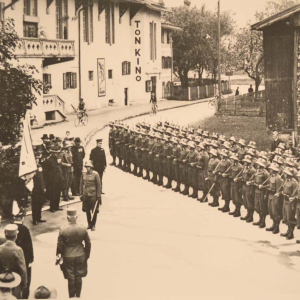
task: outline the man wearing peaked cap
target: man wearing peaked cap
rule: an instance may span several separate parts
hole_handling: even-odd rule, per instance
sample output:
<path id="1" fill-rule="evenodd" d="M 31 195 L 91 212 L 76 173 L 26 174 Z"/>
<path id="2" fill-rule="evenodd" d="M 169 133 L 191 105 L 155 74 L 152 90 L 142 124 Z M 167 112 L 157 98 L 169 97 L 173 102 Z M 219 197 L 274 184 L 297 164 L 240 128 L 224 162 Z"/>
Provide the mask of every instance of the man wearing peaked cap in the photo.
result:
<path id="1" fill-rule="evenodd" d="M 97 139 L 96 142 L 97 142 L 97 146 L 93 149 L 92 150 L 90 154 L 90 160 L 92 161 L 94 166 L 94 170 L 98 173 L 100 177 L 102 190 L 101 193 L 104 194 L 103 189 L 103 182 L 102 180 L 104 171 L 105 171 L 107 165 L 106 161 L 106 157 L 104 149 L 103 150 L 102 145 L 103 139 Z"/>
<path id="2" fill-rule="evenodd" d="M 82 277 L 85 277 L 87 274 L 87 261 L 90 256 L 91 246 L 91 242 L 86 227 L 82 225 L 77 224 L 77 213 L 76 209 L 71 208 L 67 210 L 67 214 L 68 224 L 60 228 L 57 244 L 56 258 L 57 262 L 63 260 L 62 268 L 64 276 L 68 281 L 68 285 L 69 297 L 71 298 L 75 297 L 80 298 L 82 286 Z"/>
<path id="3" fill-rule="evenodd" d="M 15 242 L 17 238 L 18 230 L 18 226 L 15 224 L 10 224 L 5 227 L 5 232 L 6 242 L 0 246 L 0 273 L 6 270 L 9 270 L 18 274 L 21 276 L 21 284 L 17 287 L 13 289 L 13 294 L 17 299 L 22 299 L 23 290 L 26 289 L 27 283 L 27 273 L 25 260 L 24 256 L 23 251 L 19 246 L 17 246 Z"/>

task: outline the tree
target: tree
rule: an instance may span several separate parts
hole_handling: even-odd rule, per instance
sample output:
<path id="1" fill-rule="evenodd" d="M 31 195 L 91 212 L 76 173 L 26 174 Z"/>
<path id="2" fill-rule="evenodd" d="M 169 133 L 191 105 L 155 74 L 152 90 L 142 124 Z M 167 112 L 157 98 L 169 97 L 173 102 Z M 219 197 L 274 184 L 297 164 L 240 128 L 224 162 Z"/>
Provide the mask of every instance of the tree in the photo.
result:
<path id="1" fill-rule="evenodd" d="M 234 57 L 234 61 L 235 67 L 239 70 L 243 70 L 247 73 L 248 77 L 255 81 L 255 96 L 257 96 L 260 85 L 263 79 L 264 71 L 263 43 L 263 34 L 259 31 L 252 31 L 250 21 L 246 27 L 242 28 L 236 33 L 235 38 L 235 43 L 231 50 L 231 56 Z M 279 0 L 281 1 L 268 1 L 265 9 L 260 12 L 256 12 L 255 17 L 256 21 L 258 22 L 262 20 L 288 8 L 296 4 L 295 1 Z"/>
<path id="2" fill-rule="evenodd" d="M 34 66 L 28 65 L 18 65 L 17 58 L 14 53 L 16 48 L 20 42 L 20 40 L 14 28 L 14 21 L 11 19 L 0 23 L 0 84 L 1 90 L 0 113 L 0 141 L 3 143 L 8 143 L 19 137 L 21 133 L 21 122 L 25 115 L 27 109 L 31 109 L 36 100 L 35 92 L 41 94 L 43 84 L 41 81 L 34 78 L 35 73 L 38 72 Z"/>

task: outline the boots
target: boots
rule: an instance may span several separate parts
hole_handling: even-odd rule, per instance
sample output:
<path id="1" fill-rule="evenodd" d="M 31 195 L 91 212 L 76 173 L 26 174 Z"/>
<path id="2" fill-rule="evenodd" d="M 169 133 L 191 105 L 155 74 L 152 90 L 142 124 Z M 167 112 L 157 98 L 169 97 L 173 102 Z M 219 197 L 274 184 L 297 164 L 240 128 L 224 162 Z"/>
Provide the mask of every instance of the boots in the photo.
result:
<path id="1" fill-rule="evenodd" d="M 153 178 L 152 176 L 151 183 L 152 181 L 155 185 L 157 182 L 157 174 L 155 173 L 153 173 Z"/>
<path id="2" fill-rule="evenodd" d="M 182 194 L 184 195 L 188 195 L 189 193 L 189 187 L 186 183 L 185 188 Z"/>
<path id="3" fill-rule="evenodd" d="M 271 227 L 267 228 L 266 227 L 266 231 L 274 231 L 276 224 L 276 223 L 273 219 L 273 223 Z"/>
<path id="4" fill-rule="evenodd" d="M 192 197 L 193 199 L 197 199 L 198 197 L 198 189 L 194 188 L 193 187 L 193 192 Z"/>
<path id="5" fill-rule="evenodd" d="M 230 212 L 229 211 L 229 215 L 235 215 L 237 211 L 237 206 L 234 211 Z"/>
<path id="6" fill-rule="evenodd" d="M 177 181 L 177 184 L 175 189 L 173 189 L 175 193 L 176 192 L 180 192 L 180 183 L 181 182 Z"/>
<path id="7" fill-rule="evenodd" d="M 245 217 L 241 217 L 240 220 L 242 220 L 246 221 L 249 217 L 249 212 L 247 209 L 247 213 Z"/>
<path id="8" fill-rule="evenodd" d="M 261 221 L 259 227 L 260 228 L 265 228 L 266 224 L 265 223 L 266 215 L 262 215 L 261 217 Z"/>
<path id="9" fill-rule="evenodd" d="M 134 169 L 132 173 L 134 173 L 132 174 L 136 176 L 137 174 L 137 165 L 134 165 Z"/>
<path id="10" fill-rule="evenodd" d="M 117 166 L 117 167 L 121 168 L 122 166 L 122 159 L 119 158 L 119 162 Z"/>
<path id="11" fill-rule="evenodd" d="M 234 215 L 232 216 L 235 217 L 240 217 L 241 213 L 240 215 L 240 207 L 237 206 L 236 209 L 236 211 Z"/>
<path id="12" fill-rule="evenodd" d="M 218 196 L 214 196 L 213 198 L 213 202 L 211 203 L 210 204 L 211 207 L 218 207 L 219 205 L 219 197 Z"/>
<path id="13" fill-rule="evenodd" d="M 253 216 L 254 212 L 252 211 L 248 211 L 249 216 L 248 217 L 246 221 L 248 223 L 254 222 L 253 221 Z"/>
<path id="14" fill-rule="evenodd" d="M 273 234 L 278 234 L 279 233 L 279 229 L 280 221 L 277 221 L 275 224 L 274 231 L 273 229 Z"/>
<path id="15" fill-rule="evenodd" d="M 161 175 L 159 175 L 159 179 L 158 186 L 162 186 L 163 184 L 163 176 Z"/>
<path id="16" fill-rule="evenodd" d="M 295 226 L 296 225 L 290 225 L 290 230 L 288 236 L 285 238 L 288 240 L 290 240 L 294 238 L 294 234 L 293 234 Z"/>
<path id="17" fill-rule="evenodd" d="M 259 221 L 253 223 L 254 226 L 259 226 L 262 220 L 261 217 L 261 213 L 259 216 Z"/>
<path id="18" fill-rule="evenodd" d="M 139 167 L 139 171 L 137 175 L 137 177 L 142 177 L 143 175 L 143 168 Z"/>
<path id="19" fill-rule="evenodd" d="M 130 164 L 129 162 L 126 169 L 127 172 L 131 173 L 131 169 Z"/>
<path id="20" fill-rule="evenodd" d="M 149 180 L 150 179 L 149 170 L 146 171 L 146 176 L 142 178 L 146 179 L 144 180 Z"/>
<path id="21" fill-rule="evenodd" d="M 221 211 L 224 213 L 229 212 L 230 211 L 229 206 L 230 200 L 225 200 L 225 205 L 223 210 Z"/>
<path id="22" fill-rule="evenodd" d="M 165 185 L 165 188 L 170 189 L 172 188 L 172 181 L 169 177 L 168 180 L 166 187 Z"/>
<path id="23" fill-rule="evenodd" d="M 289 234 L 290 230 L 290 226 L 288 226 L 288 229 L 286 233 L 281 233 L 280 235 L 284 237 L 287 237 Z"/>

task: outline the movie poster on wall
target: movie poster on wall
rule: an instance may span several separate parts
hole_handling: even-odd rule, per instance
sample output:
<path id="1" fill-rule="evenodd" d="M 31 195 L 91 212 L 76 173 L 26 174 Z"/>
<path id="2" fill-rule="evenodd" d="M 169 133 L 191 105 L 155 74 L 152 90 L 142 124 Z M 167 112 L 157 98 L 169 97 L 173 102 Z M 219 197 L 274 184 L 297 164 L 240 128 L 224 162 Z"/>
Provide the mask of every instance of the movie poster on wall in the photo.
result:
<path id="1" fill-rule="evenodd" d="M 99 58 L 97 59 L 98 81 L 98 97 L 101 97 L 106 95 L 106 86 L 105 69 L 105 59 L 103 58 Z"/>

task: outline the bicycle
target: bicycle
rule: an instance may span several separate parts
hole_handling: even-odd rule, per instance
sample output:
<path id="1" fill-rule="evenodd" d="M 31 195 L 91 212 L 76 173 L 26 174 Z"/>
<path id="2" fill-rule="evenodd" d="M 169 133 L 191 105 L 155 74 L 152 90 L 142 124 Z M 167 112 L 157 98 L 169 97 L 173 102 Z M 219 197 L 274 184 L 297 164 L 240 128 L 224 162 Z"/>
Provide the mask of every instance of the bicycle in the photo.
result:
<path id="1" fill-rule="evenodd" d="M 150 114 L 155 115 L 157 114 L 157 109 L 158 107 L 156 103 L 152 103 L 151 110 Z"/>
<path id="2" fill-rule="evenodd" d="M 74 121 L 75 127 L 78 127 L 81 123 L 84 127 L 85 126 L 88 124 L 88 116 L 86 112 L 78 111 L 77 112 L 77 116 Z"/>

